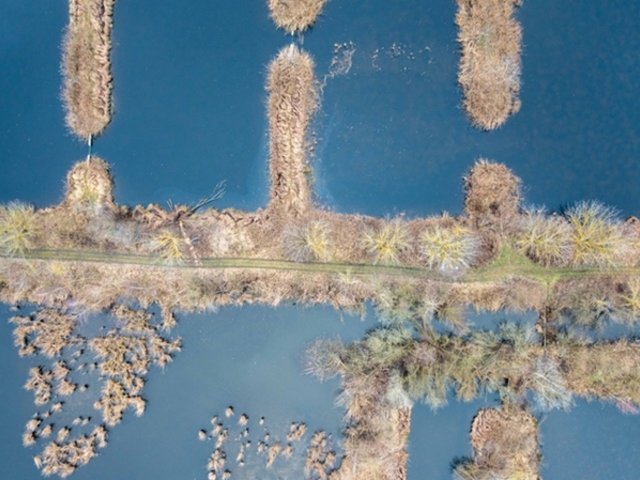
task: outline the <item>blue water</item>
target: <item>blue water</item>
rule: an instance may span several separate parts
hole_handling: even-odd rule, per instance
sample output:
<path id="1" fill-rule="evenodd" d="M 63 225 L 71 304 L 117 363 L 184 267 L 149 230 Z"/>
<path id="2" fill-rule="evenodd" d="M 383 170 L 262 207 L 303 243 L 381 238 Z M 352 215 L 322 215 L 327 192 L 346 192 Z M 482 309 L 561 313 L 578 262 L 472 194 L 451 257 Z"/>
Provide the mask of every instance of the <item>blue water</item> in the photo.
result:
<path id="1" fill-rule="evenodd" d="M 460 93 L 456 83 L 458 52 L 452 0 L 414 0 L 382 1 L 332 0 L 316 27 L 300 40 L 315 58 L 319 78 L 328 73 L 335 43 L 353 42 L 356 48 L 350 72 L 327 80 L 317 121 L 316 193 L 320 202 L 335 210 L 383 215 L 424 215 L 442 211 L 459 212 L 462 203 L 461 176 L 482 155 L 508 164 L 524 180 L 526 201 L 556 209 L 580 199 L 596 198 L 630 215 L 639 213 L 640 103 L 637 95 L 640 67 L 639 2 L 631 1 L 590 2 L 541 0 L 525 3 L 518 15 L 524 28 L 522 110 L 496 132 L 486 133 L 471 129 L 460 107 Z M 157 1 L 152 4 L 120 1 L 116 7 L 113 59 L 115 119 L 96 142 L 95 151 L 114 166 L 118 200 L 128 204 L 171 201 L 189 203 L 207 195 L 218 181 L 227 179 L 227 194 L 218 205 L 252 209 L 264 206 L 268 195 L 264 79 L 267 63 L 291 38 L 273 29 L 264 1 Z M 329 308 L 305 309 L 290 307 L 274 310 L 252 307 L 183 318 L 176 332 L 184 338 L 184 350 L 164 372 L 153 371 L 145 391 L 150 406 L 142 419 L 128 417 L 112 433 L 108 448 L 73 478 L 203 478 L 211 444 L 198 442 L 194 433 L 230 402 L 253 416 L 266 415 L 275 431 L 300 418 L 337 433 L 342 412 L 333 406 L 337 383 L 322 384 L 301 375 L 303 346 L 318 336 L 340 335 L 345 341 L 359 336 L 371 325 L 349 317 L 343 324 Z M 59 45 L 67 14 L 66 3 L 4 0 L 0 6 L 0 203 L 19 198 L 43 207 L 60 200 L 65 172 L 88 151 L 66 131 L 60 102 Z M 638 455 L 640 418 L 619 415 L 611 406 L 581 402 L 570 413 L 549 413 L 542 425 L 545 478 L 637 479 L 631 460 Z M 427 407 L 416 407 L 410 443 L 410 478 L 449 478 L 452 459 L 469 454 L 467 431 L 478 404 L 453 403 L 433 416 Z M 22 389 L 30 362 L 17 358 L 8 324 L 1 322 L 0 399 L 3 403 L 0 460 L 6 478 L 37 478 L 30 452 L 20 446 L 21 429 L 34 410 L 31 394 Z M 477 327 L 495 325 L 496 317 L 476 317 Z"/>

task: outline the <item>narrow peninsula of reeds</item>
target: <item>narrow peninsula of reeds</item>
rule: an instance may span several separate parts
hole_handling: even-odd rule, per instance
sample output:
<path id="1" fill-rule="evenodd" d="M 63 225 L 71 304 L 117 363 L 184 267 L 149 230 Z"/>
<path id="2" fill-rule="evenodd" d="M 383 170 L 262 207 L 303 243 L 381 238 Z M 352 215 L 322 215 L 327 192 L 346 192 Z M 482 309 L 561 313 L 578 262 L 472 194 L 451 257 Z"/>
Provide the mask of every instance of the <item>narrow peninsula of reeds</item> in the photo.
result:
<path id="1" fill-rule="evenodd" d="M 63 44 L 62 70 L 63 76 L 63 101 L 66 112 L 66 123 L 70 130 L 78 137 L 86 141 L 100 134 L 111 120 L 112 108 L 111 102 L 112 82 L 110 57 L 111 43 L 112 17 L 115 0 L 69 0 L 69 22 Z"/>
<path id="2" fill-rule="evenodd" d="M 473 451 L 473 460 L 460 463 L 454 468 L 454 480 L 502 479 L 535 480 L 540 480 L 538 472 L 540 456 L 538 442 L 538 423 L 535 417 L 523 409 L 517 406 L 507 404 L 500 408 L 483 409 L 476 416 L 473 421 L 470 434 Z"/>
<path id="3" fill-rule="evenodd" d="M 504 124 L 509 116 L 520 109 L 519 93 L 520 89 L 521 55 L 522 32 L 519 22 L 514 18 L 515 8 L 520 5 L 521 0 L 457 0 L 458 6 L 456 21 L 459 28 L 458 38 L 461 48 L 461 55 L 458 78 L 464 96 L 463 105 L 472 123 L 479 128 L 486 130 L 493 130 Z"/>
<path id="4" fill-rule="evenodd" d="M 268 118 L 270 138 L 271 207 L 284 209 L 286 214 L 299 215 L 310 209 L 311 193 L 308 178 L 307 154 L 308 152 L 307 129 L 317 106 L 316 82 L 314 76 L 314 62 L 308 54 L 292 44 L 283 48 L 274 60 L 270 63 L 267 83 L 268 101 Z"/>
<path id="5" fill-rule="evenodd" d="M 305 31 L 315 23 L 323 8 L 327 0 L 268 0 L 268 6 L 273 20 L 277 26 L 292 34 Z"/>
<path id="6" fill-rule="evenodd" d="M 410 414 L 414 402 L 421 401 L 435 409 L 445 405 L 452 391 L 459 400 L 470 401 L 484 392 L 497 392 L 505 403 L 502 410 L 483 410 L 476 419 L 472 430 L 473 460 L 459 465 L 456 470 L 457 480 L 475 480 L 481 478 L 517 478 L 537 480 L 539 459 L 536 420 L 527 410 L 570 409 L 574 396 L 613 402 L 623 413 L 637 412 L 640 407 L 640 342 L 626 340 L 604 341 L 593 343 L 565 336 L 552 337 L 536 334 L 532 329 L 509 323 L 502 324 L 496 331 L 477 331 L 469 335 L 440 334 L 420 321 L 416 330 L 396 326 L 380 328 L 369 333 L 364 339 L 345 345 L 335 341 L 318 341 L 309 350 L 308 371 L 323 380 L 339 374 L 342 385 L 341 403 L 345 406 L 348 424 L 346 432 L 344 460 L 336 478 L 343 479 L 359 478 L 406 479 L 406 445 Z"/>

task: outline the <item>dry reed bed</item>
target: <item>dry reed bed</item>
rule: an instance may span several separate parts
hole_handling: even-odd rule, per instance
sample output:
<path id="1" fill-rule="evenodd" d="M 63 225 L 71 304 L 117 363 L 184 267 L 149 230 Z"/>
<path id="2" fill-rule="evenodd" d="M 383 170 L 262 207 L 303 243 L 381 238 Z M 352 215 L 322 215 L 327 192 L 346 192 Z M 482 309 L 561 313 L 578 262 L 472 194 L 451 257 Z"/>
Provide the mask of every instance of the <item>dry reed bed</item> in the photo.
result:
<path id="1" fill-rule="evenodd" d="M 271 16 L 277 27 L 283 29 L 292 34 L 305 31 L 315 23 L 323 8 L 327 0 L 268 0 L 268 5 Z"/>
<path id="2" fill-rule="evenodd" d="M 496 478 L 527 480 L 539 480 L 538 469 L 540 458 L 537 435 L 538 431 L 537 420 L 528 412 L 516 406 L 505 405 L 501 408 L 481 409 L 473 420 L 470 437 L 473 450 L 473 461 L 458 464 L 454 471 L 454 478 L 458 480 L 473 480 L 489 478 Z"/>
<path id="3" fill-rule="evenodd" d="M 74 134 L 86 141 L 100 134 L 111 120 L 112 108 L 111 104 L 112 82 L 110 57 L 111 43 L 112 17 L 115 0 L 69 0 L 69 22 L 63 45 L 62 69 L 64 81 L 62 96 L 66 111 L 66 124 Z"/>
<path id="4" fill-rule="evenodd" d="M 306 156 L 308 150 L 307 129 L 311 118 L 317 107 L 316 81 L 314 77 L 314 64 L 310 56 L 292 44 L 283 48 L 274 60 L 270 63 L 267 83 L 268 99 L 268 116 L 270 141 L 271 205 L 282 208 L 293 214 L 301 214 L 310 208 L 311 194 L 307 179 L 308 171 Z"/>
<path id="5" fill-rule="evenodd" d="M 492 130 L 504 124 L 508 117 L 520 109 L 519 93 L 520 89 L 521 51 L 522 36 L 520 23 L 514 18 L 515 8 L 520 5 L 521 0 L 458 0 L 458 11 L 456 17 L 456 22 L 459 28 L 458 40 L 461 46 L 461 55 L 458 78 L 464 97 L 464 107 L 473 124 L 485 130 Z"/>

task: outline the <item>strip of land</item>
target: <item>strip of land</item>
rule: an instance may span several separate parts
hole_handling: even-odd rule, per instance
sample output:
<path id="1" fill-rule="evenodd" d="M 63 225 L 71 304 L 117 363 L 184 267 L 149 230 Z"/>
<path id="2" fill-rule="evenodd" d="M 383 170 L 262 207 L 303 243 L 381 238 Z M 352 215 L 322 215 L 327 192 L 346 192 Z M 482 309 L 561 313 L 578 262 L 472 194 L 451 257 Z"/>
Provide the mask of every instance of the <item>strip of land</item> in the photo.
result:
<path id="1" fill-rule="evenodd" d="M 514 18 L 515 8 L 520 5 L 520 0 L 458 0 L 458 12 L 456 16 L 456 22 L 459 28 L 458 40 L 461 46 L 461 55 L 458 79 L 463 91 L 464 99 L 464 107 L 472 123 L 483 130 L 493 130 L 504 124 L 509 116 L 517 112 L 520 108 L 519 92 L 520 88 L 521 52 L 522 34 L 519 22 Z"/>
<path id="2" fill-rule="evenodd" d="M 69 0 L 69 22 L 63 44 L 62 70 L 63 74 L 63 101 L 66 111 L 66 124 L 76 136 L 86 141 L 100 134 L 111 120 L 112 108 L 111 103 L 112 83 L 110 53 L 113 9 L 115 0 Z"/>

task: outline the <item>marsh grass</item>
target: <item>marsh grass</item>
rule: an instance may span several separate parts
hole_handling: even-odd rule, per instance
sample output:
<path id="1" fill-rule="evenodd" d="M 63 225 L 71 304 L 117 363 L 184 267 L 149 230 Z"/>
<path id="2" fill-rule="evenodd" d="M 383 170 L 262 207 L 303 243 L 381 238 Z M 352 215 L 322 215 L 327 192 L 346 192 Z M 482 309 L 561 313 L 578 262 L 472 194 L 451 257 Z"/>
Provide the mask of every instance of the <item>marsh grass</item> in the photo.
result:
<path id="1" fill-rule="evenodd" d="M 268 5 L 272 18 L 276 25 L 291 34 L 304 31 L 311 27 L 316 21 L 321 12 L 327 0 L 268 0 Z"/>
<path id="2" fill-rule="evenodd" d="M 423 232 L 420 239 L 420 252 L 425 262 L 429 268 L 436 269 L 449 274 L 460 273 L 472 265 L 479 249 L 480 242 L 468 229 L 459 225 L 455 225 L 450 228 L 444 228 L 436 226 Z"/>
<path id="3" fill-rule="evenodd" d="M 94 205 L 113 206 L 113 180 L 110 171 L 109 165 L 102 159 L 95 156 L 91 156 L 86 160 L 76 163 L 72 168 L 67 175 L 66 185 L 65 200 L 68 204 L 76 206 L 89 206 Z"/>
<path id="4" fill-rule="evenodd" d="M 521 181 L 505 165 L 493 162 L 486 159 L 479 159 L 464 178 L 465 190 L 464 213 L 474 226 L 481 231 L 501 233 L 508 232 L 516 227 L 519 219 L 521 199 Z"/>
<path id="5" fill-rule="evenodd" d="M 398 219 L 385 224 L 380 228 L 376 230 L 371 230 L 364 233 L 362 240 L 363 245 L 367 251 L 372 257 L 374 264 L 393 265 L 400 264 L 403 253 L 409 248 L 409 238 L 405 227 Z"/>
<path id="6" fill-rule="evenodd" d="M 521 231 L 517 235 L 516 246 L 534 261 L 544 266 L 559 266 L 568 264 L 573 256 L 572 233 L 570 225 L 564 218 L 556 216 L 547 216 L 543 210 L 530 210 L 525 213 L 521 223 Z"/>
<path id="7" fill-rule="evenodd" d="M 304 226 L 293 226 L 283 233 L 283 251 L 286 258 L 293 261 L 300 262 L 319 261 L 323 262 L 330 261 L 333 257 L 333 246 L 328 225 L 320 221 L 314 221 Z"/>
<path id="8" fill-rule="evenodd" d="M 63 101 L 66 111 L 66 122 L 71 131 L 80 138 L 87 141 L 100 134 L 111 120 L 112 107 L 111 102 L 112 84 L 110 54 L 113 7 L 116 0 L 69 0 L 69 22 L 63 44 L 62 70 L 63 74 Z"/>
<path id="9" fill-rule="evenodd" d="M 275 208 L 279 207 L 289 214 L 299 215 L 310 209 L 311 195 L 307 173 L 308 134 L 307 129 L 318 104 L 317 85 L 314 75 L 314 63 L 311 57 L 292 44 L 283 48 L 269 66 L 267 84 L 268 99 L 267 104 L 270 138 L 271 205 Z"/>
<path id="10" fill-rule="evenodd" d="M 33 207 L 19 202 L 14 202 L 4 207 L 0 207 L 0 248 L 10 255 L 17 256 L 24 254 L 25 251 L 31 247 L 36 228 L 36 216 Z"/>
<path id="11" fill-rule="evenodd" d="M 174 265 L 183 263 L 185 260 L 185 247 L 186 247 L 183 237 L 170 230 L 163 230 L 155 235 L 150 242 L 150 249 L 159 254 L 165 263 Z"/>
<path id="12" fill-rule="evenodd" d="M 458 77 L 464 96 L 463 105 L 472 123 L 479 128 L 486 130 L 493 130 L 504 124 L 509 116 L 519 111 L 520 107 L 519 93 L 520 89 L 521 51 L 522 35 L 520 23 L 514 17 L 515 7 L 520 5 L 520 0 L 458 0 L 458 11 L 455 20 L 459 28 L 458 39 L 461 46 L 461 56 Z"/>
<path id="13" fill-rule="evenodd" d="M 497 409 L 483 409 L 476 416 L 473 421 L 470 434 L 473 451 L 473 459 L 454 466 L 454 480 L 491 480 L 495 479 L 524 480 L 539 480 L 538 472 L 540 459 L 538 440 L 538 426 L 537 421 L 532 415 L 516 406 L 507 405 Z"/>
<path id="14" fill-rule="evenodd" d="M 578 266 L 582 265 L 608 267 L 619 265 L 627 252 L 627 245 L 616 211 L 597 202 L 579 202 L 565 213 L 572 230 L 571 238 L 573 250 L 572 264 Z"/>

